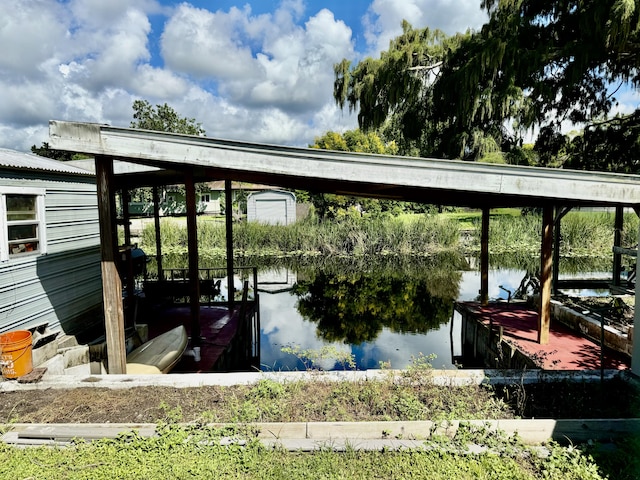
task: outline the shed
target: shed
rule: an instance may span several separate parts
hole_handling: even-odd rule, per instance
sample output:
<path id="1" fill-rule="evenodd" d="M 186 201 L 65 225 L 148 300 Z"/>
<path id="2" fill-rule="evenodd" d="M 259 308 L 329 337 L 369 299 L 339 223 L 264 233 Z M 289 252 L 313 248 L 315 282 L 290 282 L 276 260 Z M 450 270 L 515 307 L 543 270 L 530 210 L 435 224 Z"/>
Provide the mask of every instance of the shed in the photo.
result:
<path id="1" fill-rule="evenodd" d="M 103 329 L 102 297 L 102 284 L 100 264 L 100 237 L 95 176 L 89 172 L 52 159 L 0 148 L 0 332 L 30 328 L 45 324 L 51 329 L 70 334 L 80 334 L 93 326 Z"/>
<path id="2" fill-rule="evenodd" d="M 296 197 L 292 192 L 280 190 L 270 190 L 261 192 L 251 193 L 247 199 L 247 221 L 253 221 L 273 225 L 288 225 L 296 221 Z"/>

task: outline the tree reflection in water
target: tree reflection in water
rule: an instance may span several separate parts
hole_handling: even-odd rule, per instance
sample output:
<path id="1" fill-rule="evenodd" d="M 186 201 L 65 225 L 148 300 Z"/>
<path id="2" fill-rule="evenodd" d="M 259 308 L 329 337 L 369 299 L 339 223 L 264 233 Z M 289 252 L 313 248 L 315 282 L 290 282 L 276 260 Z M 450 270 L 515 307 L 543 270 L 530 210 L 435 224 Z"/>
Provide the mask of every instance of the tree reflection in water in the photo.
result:
<path id="1" fill-rule="evenodd" d="M 449 321 L 452 313 L 452 306 L 458 295 L 462 267 L 465 263 L 463 258 L 450 254 L 421 259 L 412 258 L 390 261 L 333 262 L 319 268 L 298 270 L 298 282 L 292 291 L 298 298 L 297 308 L 300 314 L 306 319 L 316 323 L 317 335 L 326 341 L 358 345 L 364 342 L 372 342 L 385 327 L 395 333 L 424 333 L 438 328 Z"/>

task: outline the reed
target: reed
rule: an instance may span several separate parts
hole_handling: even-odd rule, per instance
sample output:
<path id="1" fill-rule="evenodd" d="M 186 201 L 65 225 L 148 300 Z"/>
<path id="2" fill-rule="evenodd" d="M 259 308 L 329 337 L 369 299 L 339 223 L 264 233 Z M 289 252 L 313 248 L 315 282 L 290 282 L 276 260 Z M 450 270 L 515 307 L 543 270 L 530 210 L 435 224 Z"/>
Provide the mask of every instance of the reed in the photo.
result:
<path id="1" fill-rule="evenodd" d="M 385 255 L 424 255 L 456 246 L 459 238 L 459 230 L 456 222 L 445 218 L 422 215 L 416 219 L 409 221 L 392 217 L 358 218 L 346 217 L 340 221 L 320 222 L 313 219 L 304 220 L 288 226 L 267 225 L 251 222 L 233 224 L 233 245 L 237 254 L 243 256 L 326 255 L 348 256 Z M 198 244 L 201 255 L 225 252 L 226 236 L 224 223 L 198 221 Z M 167 219 L 161 222 L 161 241 L 163 253 L 186 252 L 187 242 L 186 224 Z M 153 225 L 147 225 L 142 234 L 140 246 L 151 251 L 155 250 L 155 233 Z"/>
<path id="2" fill-rule="evenodd" d="M 599 257 L 610 256 L 614 235 L 614 214 L 606 212 L 590 212 L 572 211 L 562 218 L 560 226 L 560 255 L 564 257 Z M 530 214 L 528 215 L 514 216 L 492 215 L 490 222 L 489 238 L 491 254 L 511 254 L 515 253 L 535 255 L 539 254 L 540 248 L 542 223 L 540 215 Z M 627 214 L 624 218 L 624 228 L 622 234 L 622 245 L 630 247 L 637 244 L 638 232 L 638 220 L 636 214 Z M 474 220 L 474 231 L 473 248 L 478 249 L 480 244 L 480 218 Z"/>

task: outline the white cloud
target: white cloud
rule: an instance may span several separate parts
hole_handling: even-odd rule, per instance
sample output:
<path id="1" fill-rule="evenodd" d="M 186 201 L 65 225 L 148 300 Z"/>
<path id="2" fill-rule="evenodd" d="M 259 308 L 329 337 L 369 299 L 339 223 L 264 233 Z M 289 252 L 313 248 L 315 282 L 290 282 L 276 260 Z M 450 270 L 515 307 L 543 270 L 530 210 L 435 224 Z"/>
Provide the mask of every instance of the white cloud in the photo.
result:
<path id="1" fill-rule="evenodd" d="M 168 67 L 197 78 L 212 78 L 218 82 L 218 91 L 233 101 L 250 108 L 272 108 L 293 113 L 298 113 L 319 108 L 332 98 L 333 64 L 352 54 L 351 30 L 341 21 L 337 21 L 329 10 L 323 9 L 301 26 L 294 23 L 301 13 L 300 2 L 284 2 L 272 15 L 252 16 L 249 6 L 242 9 L 233 8 L 227 12 L 211 12 L 183 4 L 168 22 L 162 37 L 162 51 Z"/>
<path id="2" fill-rule="evenodd" d="M 53 119 L 97 122 L 128 126 L 132 117 L 131 103 L 138 98 L 148 99 L 152 104 L 169 103 L 179 114 L 201 121 L 209 136 L 305 146 L 328 130 L 340 131 L 357 126 L 355 116 L 336 107 L 332 95 L 334 75 L 332 66 L 343 58 L 355 58 L 353 33 L 351 28 L 327 9 L 319 9 L 307 17 L 305 0 L 282 0 L 270 11 L 260 4 L 260 14 L 253 14 L 250 0 L 223 11 L 192 6 L 188 2 L 170 5 L 170 0 L 69 0 L 65 2 L 46 0 L 1 0 L 0 5 L 0 42 L 11 47 L 0 49 L 0 146 L 24 150 L 47 139 L 48 120 Z M 425 11 L 427 7 L 444 8 L 450 18 L 455 9 L 443 1 L 409 0 L 405 3 L 377 0 L 372 3 L 369 18 L 385 42 L 399 31 L 401 19 L 409 14 L 416 28 L 429 21 Z"/>
<path id="3" fill-rule="evenodd" d="M 214 13 L 207 10 L 195 8 L 187 4 L 182 4 L 168 21 L 161 38 L 162 53 L 167 66 L 174 70 L 197 77 L 215 77 L 223 79 L 240 78 L 253 75 L 255 60 L 252 56 L 250 45 L 243 41 L 243 30 L 251 11 L 248 6 L 241 10 L 233 8 L 227 13 L 219 11 Z"/>
<path id="4" fill-rule="evenodd" d="M 439 29 L 450 35 L 460 32 L 464 32 L 470 28 L 478 29 L 487 21 L 487 15 L 480 8 L 480 2 L 476 0 L 404 0 L 400 2 L 396 0 L 374 0 L 363 20 L 365 27 L 365 37 L 370 49 L 370 55 L 377 56 L 379 52 L 388 49 L 390 40 L 402 33 L 402 21 L 406 20 L 415 28 L 424 28 Z"/>
<path id="5" fill-rule="evenodd" d="M 16 79 L 27 76 L 32 77 L 41 75 L 39 69 L 42 63 L 55 56 L 59 45 L 64 42 L 67 28 L 62 9 L 56 2 L 37 1 L 3 0 L 0 4 L 0 43 L 3 47 L 0 51 L 0 71 L 4 78 Z"/>

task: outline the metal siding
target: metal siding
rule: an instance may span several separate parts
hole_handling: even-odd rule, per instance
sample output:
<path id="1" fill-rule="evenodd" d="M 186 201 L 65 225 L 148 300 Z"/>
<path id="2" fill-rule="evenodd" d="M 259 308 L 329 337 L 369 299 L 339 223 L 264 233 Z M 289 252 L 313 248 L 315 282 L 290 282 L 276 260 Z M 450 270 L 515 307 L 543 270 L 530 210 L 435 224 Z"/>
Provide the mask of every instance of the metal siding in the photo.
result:
<path id="1" fill-rule="evenodd" d="M 22 256 L 0 263 L 0 331 L 23 329 L 47 322 L 54 329 L 59 328 L 67 333 L 77 333 L 84 328 L 97 326 L 101 323 L 102 287 L 100 264 L 100 241 L 95 180 L 63 174 L 23 171 L 19 172 L 7 171 L 0 168 L 0 186 L 19 186 L 45 189 L 45 218 L 48 253 L 44 255 Z"/>

